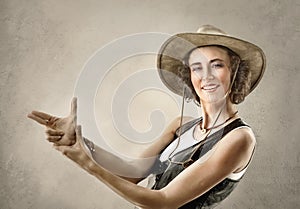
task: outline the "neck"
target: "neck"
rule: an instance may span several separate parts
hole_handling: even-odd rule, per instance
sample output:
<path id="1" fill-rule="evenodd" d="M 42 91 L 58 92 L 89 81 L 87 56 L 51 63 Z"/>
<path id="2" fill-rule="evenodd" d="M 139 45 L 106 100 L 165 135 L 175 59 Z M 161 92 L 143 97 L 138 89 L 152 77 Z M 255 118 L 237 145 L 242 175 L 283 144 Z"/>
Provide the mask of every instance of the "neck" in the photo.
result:
<path id="1" fill-rule="evenodd" d="M 207 128 L 213 126 L 214 124 L 217 125 L 225 121 L 230 117 L 236 112 L 236 108 L 234 104 L 233 105 L 228 97 L 226 100 L 222 100 L 218 102 L 214 103 L 209 103 L 201 102 L 201 106 L 203 119 L 202 124 L 203 127 L 201 128 Z M 217 121 L 214 120 L 218 119 L 217 120 Z M 220 112 L 221 110 L 221 114 Z M 219 118 L 218 116 L 219 114 Z"/>

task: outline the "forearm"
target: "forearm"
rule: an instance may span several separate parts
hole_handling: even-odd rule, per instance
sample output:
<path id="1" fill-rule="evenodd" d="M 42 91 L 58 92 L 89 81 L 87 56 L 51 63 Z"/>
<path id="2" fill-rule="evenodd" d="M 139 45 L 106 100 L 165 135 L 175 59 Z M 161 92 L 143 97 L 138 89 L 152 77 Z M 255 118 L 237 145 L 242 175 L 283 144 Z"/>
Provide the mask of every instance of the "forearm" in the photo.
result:
<path id="1" fill-rule="evenodd" d="M 92 157 L 95 162 L 105 169 L 125 179 L 135 183 L 139 182 L 142 179 L 148 175 L 148 171 L 151 167 L 153 165 L 154 159 L 151 158 L 143 159 L 134 158 L 130 159 L 126 159 L 118 156 L 110 152 L 109 152 L 102 148 L 95 145 L 90 141 L 84 137 L 84 141 L 87 148 L 90 152 Z"/>
<path id="2" fill-rule="evenodd" d="M 165 202 L 165 196 L 163 192 L 155 190 L 151 190 L 127 181 L 113 174 L 100 166 L 96 164 L 89 164 L 88 172 L 94 176 L 118 194 L 124 198 L 128 201 L 141 208 L 146 209 L 150 209 L 159 208 L 161 209 L 166 208 Z"/>

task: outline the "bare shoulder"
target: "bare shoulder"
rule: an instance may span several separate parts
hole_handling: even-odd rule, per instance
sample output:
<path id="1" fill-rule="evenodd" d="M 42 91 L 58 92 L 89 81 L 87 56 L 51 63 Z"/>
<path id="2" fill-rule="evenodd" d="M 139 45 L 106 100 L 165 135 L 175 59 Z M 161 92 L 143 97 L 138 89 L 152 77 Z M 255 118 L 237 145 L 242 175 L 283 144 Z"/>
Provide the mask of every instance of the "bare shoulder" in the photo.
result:
<path id="1" fill-rule="evenodd" d="M 165 142 L 164 144 L 167 144 L 171 142 L 174 138 L 176 130 L 180 127 L 181 121 L 181 116 L 177 117 L 168 125 L 163 134 L 162 140 L 166 141 Z M 190 116 L 183 116 L 182 119 L 182 124 L 184 124 L 188 122 L 193 120 L 194 118 Z M 165 137 L 165 136 L 169 136 L 170 137 Z"/>
<path id="2" fill-rule="evenodd" d="M 243 126 L 235 129 L 230 132 L 222 139 L 220 144 L 223 144 L 223 146 L 230 147 L 230 149 L 235 148 L 236 148 L 242 152 L 246 152 L 253 149 L 256 143 L 256 140 L 253 132 L 251 128 L 247 126 Z"/>
<path id="3" fill-rule="evenodd" d="M 159 153 L 169 144 L 174 140 L 175 133 L 178 128 L 179 128 L 181 118 L 179 117 L 177 117 L 167 125 L 164 130 L 161 136 L 151 145 L 143 152 L 141 156 L 145 157 L 157 155 Z M 185 116 L 182 119 L 182 124 L 186 123 L 194 119 L 192 118 L 194 117 Z"/>
<path id="4" fill-rule="evenodd" d="M 221 164 L 225 165 L 232 164 L 228 167 L 232 167 L 234 172 L 237 172 L 243 169 L 248 163 L 251 158 L 256 142 L 256 140 L 252 130 L 248 127 L 247 126 L 243 126 L 235 129 L 228 133 L 218 144 L 216 148 L 217 152 L 216 153 L 216 159 L 218 159 Z"/>
<path id="5" fill-rule="evenodd" d="M 243 126 L 235 129 L 228 133 L 227 139 L 228 138 L 232 138 L 230 139 L 236 143 L 239 143 L 244 144 L 250 146 L 250 148 L 256 144 L 256 139 L 254 134 L 251 128 L 247 126 Z"/>
<path id="6" fill-rule="evenodd" d="M 174 132 L 175 134 L 175 132 L 180 126 L 181 121 L 181 117 L 179 116 L 177 117 L 170 123 L 170 127 L 172 127 L 172 129 Z M 182 119 L 182 124 L 184 124 L 193 120 L 194 119 L 196 118 L 189 116 L 183 116 Z"/>

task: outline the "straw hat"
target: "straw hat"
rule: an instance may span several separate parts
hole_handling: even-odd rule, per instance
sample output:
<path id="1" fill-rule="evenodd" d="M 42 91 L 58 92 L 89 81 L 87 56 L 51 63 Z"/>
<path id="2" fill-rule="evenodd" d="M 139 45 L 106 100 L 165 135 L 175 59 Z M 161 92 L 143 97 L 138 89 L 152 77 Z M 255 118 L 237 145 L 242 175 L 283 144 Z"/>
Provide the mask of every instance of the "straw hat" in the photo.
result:
<path id="1" fill-rule="evenodd" d="M 263 75 L 266 64 L 266 59 L 263 51 L 257 46 L 249 42 L 234 37 L 211 25 L 205 25 L 200 27 L 196 33 L 180 33 L 171 37 L 162 45 L 157 58 L 157 65 L 160 77 L 163 82 L 170 90 L 179 95 L 183 96 L 183 87 L 184 83 L 180 77 L 179 72 L 184 66 L 183 62 L 184 58 L 189 51 L 199 46 L 216 45 L 220 45 L 229 48 L 239 56 L 243 60 L 247 61 L 251 72 L 251 83 L 250 92 L 257 86 Z M 192 96 L 188 96 L 186 97 L 192 98 Z"/>

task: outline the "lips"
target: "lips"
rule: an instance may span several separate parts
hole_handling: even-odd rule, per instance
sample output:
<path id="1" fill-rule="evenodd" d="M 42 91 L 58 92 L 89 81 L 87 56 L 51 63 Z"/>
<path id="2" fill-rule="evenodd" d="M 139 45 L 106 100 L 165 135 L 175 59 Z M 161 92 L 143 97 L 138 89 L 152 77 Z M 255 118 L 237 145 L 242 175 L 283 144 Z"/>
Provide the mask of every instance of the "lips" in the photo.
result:
<path id="1" fill-rule="evenodd" d="M 220 86 L 216 84 L 207 84 L 205 86 L 204 84 L 201 88 L 202 90 L 209 91 L 214 91 L 215 90 Z"/>

